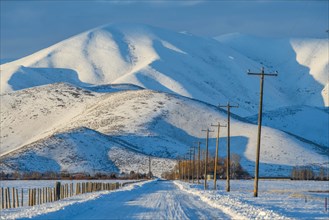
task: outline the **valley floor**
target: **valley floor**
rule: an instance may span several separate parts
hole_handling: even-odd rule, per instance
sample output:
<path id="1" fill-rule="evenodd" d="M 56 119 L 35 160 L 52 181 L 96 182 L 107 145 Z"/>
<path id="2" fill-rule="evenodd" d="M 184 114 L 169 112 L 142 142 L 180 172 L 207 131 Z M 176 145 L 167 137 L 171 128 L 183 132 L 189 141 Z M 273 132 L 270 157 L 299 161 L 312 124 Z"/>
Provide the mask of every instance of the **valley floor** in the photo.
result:
<path id="1" fill-rule="evenodd" d="M 22 219 L 26 218 L 41 219 L 134 219 L 257 219 L 328 219 L 328 213 L 324 209 L 324 198 L 329 197 L 327 182 L 305 181 L 276 181 L 264 180 L 260 182 L 260 194 L 258 198 L 252 197 L 252 181 L 248 180 L 238 180 L 232 181 L 230 193 L 225 192 L 225 181 L 218 181 L 218 191 L 211 190 L 213 186 L 211 181 L 209 181 L 209 190 L 203 190 L 203 184 L 200 185 L 178 181 L 167 181 L 155 180 L 132 184 L 116 191 L 89 193 L 76 196 L 52 203 L 44 204 L 39 206 L 2 210 L 0 214 L 1 219 Z"/>

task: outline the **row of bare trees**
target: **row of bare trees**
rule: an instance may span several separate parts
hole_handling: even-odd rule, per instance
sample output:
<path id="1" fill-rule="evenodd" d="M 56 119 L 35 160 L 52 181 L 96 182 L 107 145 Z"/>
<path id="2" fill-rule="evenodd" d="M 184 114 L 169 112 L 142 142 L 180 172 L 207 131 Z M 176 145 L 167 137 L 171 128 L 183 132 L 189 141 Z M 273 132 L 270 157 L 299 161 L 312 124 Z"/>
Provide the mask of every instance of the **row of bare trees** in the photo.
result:
<path id="1" fill-rule="evenodd" d="M 204 153 L 202 152 L 203 157 L 198 160 L 198 158 L 193 159 L 189 160 L 190 159 L 185 159 L 179 160 L 175 168 L 172 172 L 168 172 L 164 173 L 162 177 L 168 179 L 174 179 L 187 180 L 193 180 L 191 181 L 203 179 L 205 178 L 205 162 Z M 240 156 L 236 154 L 232 154 L 230 162 L 230 177 L 233 179 L 246 179 L 251 178 L 249 174 L 242 167 L 240 163 Z M 217 176 L 220 180 L 226 178 L 227 162 L 226 158 L 219 157 L 217 163 Z M 207 169 L 208 179 L 214 174 L 215 164 L 215 158 L 213 157 L 208 158 Z"/>
<path id="2" fill-rule="evenodd" d="M 315 172 L 311 166 L 294 166 L 291 173 L 291 179 L 296 180 L 329 180 L 329 171 L 323 167 L 321 167 L 319 168 L 319 172 Z"/>

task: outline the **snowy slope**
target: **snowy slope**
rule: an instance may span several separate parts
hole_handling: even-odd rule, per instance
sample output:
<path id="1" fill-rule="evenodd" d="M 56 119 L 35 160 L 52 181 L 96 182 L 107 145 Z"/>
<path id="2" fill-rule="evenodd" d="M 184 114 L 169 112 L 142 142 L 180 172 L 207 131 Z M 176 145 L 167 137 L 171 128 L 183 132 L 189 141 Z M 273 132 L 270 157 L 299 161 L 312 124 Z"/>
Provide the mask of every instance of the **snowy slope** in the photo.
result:
<path id="1" fill-rule="evenodd" d="M 220 42 L 230 47 L 251 59 L 265 66 L 268 71 L 278 71 L 282 77 L 278 77 L 276 81 L 273 81 L 274 86 L 289 96 L 297 98 L 306 101 L 305 104 L 318 106 L 329 105 L 328 89 L 329 65 L 329 43 L 328 39 L 316 39 L 306 38 L 302 39 L 276 38 L 264 38 L 235 33 L 220 36 L 215 38 Z M 291 106 L 297 103 L 292 101 Z M 309 102 L 305 100 L 310 99 Z M 297 94 L 299 96 L 293 96 Z"/>
<path id="2" fill-rule="evenodd" d="M 0 145 L 1 143 L 0 155 L 1 155 L 15 149 L 50 135 L 61 126 L 65 126 L 69 119 L 81 113 L 84 107 L 96 99 L 98 95 L 89 91 L 74 87 L 67 84 L 60 83 L 47 86 L 36 87 L 11 93 L 1 95 L 1 136 Z"/>
<path id="3" fill-rule="evenodd" d="M 148 156 L 137 152 L 123 146 L 115 139 L 95 131 L 82 127 L 55 134 L 48 137 L 27 145 L 1 158 L 0 169 L 7 172 L 20 171 L 27 172 L 34 171 L 45 172 L 49 171 L 60 172 L 65 170 L 70 173 L 86 172 L 90 174 L 94 174 L 98 172 L 105 173 L 119 173 L 123 172 L 128 173 L 131 171 L 143 173 L 148 173 L 149 169 Z M 160 177 L 163 172 L 171 171 L 176 164 L 174 160 L 151 157 L 152 167 L 151 172 L 155 175 Z"/>
<path id="4" fill-rule="evenodd" d="M 217 40 L 253 60 L 264 65 L 268 71 L 273 71 L 277 70 L 282 77 L 277 77 L 277 80 L 270 82 L 277 88 L 285 93 L 289 96 L 299 100 L 307 100 L 307 106 L 303 105 L 294 105 L 297 103 L 292 101 L 289 105 L 282 107 L 278 105 L 278 109 L 270 110 L 265 104 L 264 124 L 268 126 L 282 130 L 298 136 L 323 146 L 328 147 L 329 134 L 328 127 L 329 121 L 328 114 L 316 107 L 328 106 L 329 100 L 328 94 L 329 60 L 329 43 L 328 39 L 299 39 L 277 38 L 266 38 L 251 36 L 236 33 L 216 37 Z M 248 117 L 257 124 L 257 115 Z M 269 98 L 266 91 L 268 77 L 265 82 L 265 99 Z"/>
<path id="5" fill-rule="evenodd" d="M 293 134 L 327 148 L 329 147 L 329 139 L 328 135 L 329 133 L 329 114 L 328 110 L 318 108 L 309 106 L 290 106 L 292 107 L 280 108 L 272 111 L 268 111 L 263 113 L 263 125 L 275 128 Z M 247 119 L 256 123 L 258 115 L 254 115 L 256 116 L 248 117 Z"/>
<path id="6" fill-rule="evenodd" d="M 84 127 L 107 135 L 119 145 L 145 154 L 159 157 L 172 158 L 187 152 L 193 142 L 200 139 L 204 143 L 206 134 L 200 130 L 207 128 L 212 123 L 220 122 L 225 124 L 226 114 L 211 105 L 198 101 L 171 94 L 147 90 L 125 91 L 107 94 L 103 92 L 99 94 L 65 84 L 56 84 L 23 90 L 3 95 L 6 99 L 1 99 L 5 105 L 1 109 L 2 127 L 7 129 L 1 139 L 2 151 L 3 155 L 11 151 L 10 157 L 16 153 L 15 149 L 27 147 L 31 149 L 41 146 L 47 148 L 53 144 L 51 135 L 58 133 L 64 133 L 69 130 Z M 320 164 L 324 165 L 329 158 L 316 150 L 313 145 L 302 142 L 294 137 L 280 131 L 266 127 L 263 130 L 261 166 L 261 175 L 289 175 L 291 166 L 298 165 Z M 256 136 L 257 129 L 255 125 L 232 119 L 232 153 L 236 153 L 242 156 L 241 162 L 248 171 L 253 173 L 255 156 Z M 76 137 L 67 136 L 69 149 L 82 149 L 88 148 L 89 144 L 75 145 L 80 142 L 90 143 L 83 138 L 84 134 L 80 134 Z M 59 116 L 57 114 L 47 113 L 47 117 L 40 113 L 41 110 L 45 112 L 53 112 L 58 101 L 57 97 L 65 97 L 62 102 L 63 108 L 61 124 L 57 122 Z M 220 155 L 224 157 L 226 150 L 225 138 L 220 139 Z M 39 124 L 43 125 L 43 129 L 32 132 L 28 129 L 31 123 L 35 125 Z M 215 134 L 211 133 L 210 152 L 214 153 L 215 141 Z M 60 157 L 55 160 L 59 167 L 69 169 Z M 106 149 L 107 145 L 101 136 L 100 149 Z M 31 144 L 31 137 L 38 139 L 43 144 Z M 36 158 L 44 157 L 47 150 L 40 150 Z M 76 100 L 69 98 L 70 91 L 75 91 L 74 96 L 81 98 Z M 226 137 L 226 130 L 222 129 L 220 137 Z M 14 108 L 10 103 L 20 103 L 19 108 Z M 28 158 L 29 153 L 20 153 L 24 158 Z M 12 129 L 5 128 L 4 123 L 9 123 Z M 31 105 L 32 102 L 40 103 L 40 105 Z M 31 114 L 34 122 L 28 120 Z M 18 130 L 21 138 L 16 138 Z M 26 93 L 34 94 L 28 97 Z M 25 109 L 24 114 L 19 109 Z M 88 154 L 89 150 L 81 154 Z M 79 106 L 78 112 L 75 106 Z M 86 131 L 86 137 L 90 136 Z M 111 141 L 108 146 L 112 146 Z M 93 166 L 98 167 L 97 163 Z"/>
<path id="7" fill-rule="evenodd" d="M 240 107 L 236 112 L 243 116 L 249 116 L 257 113 L 259 80 L 246 74 L 247 68 L 257 72 L 261 65 L 259 60 L 254 61 L 213 39 L 199 37 L 184 33 L 177 33 L 150 26 L 131 24 L 115 24 L 94 29 L 73 37 L 22 59 L 7 64 L 1 65 L 1 93 L 54 82 L 64 81 L 80 86 L 96 85 L 101 84 L 131 83 L 149 89 L 174 93 L 201 100 L 213 104 L 223 103 L 229 100 L 232 102 L 239 103 Z M 289 71 L 275 79 L 269 78 L 266 82 L 266 95 L 265 104 L 267 109 L 274 109 L 281 106 L 298 105 L 309 105 L 324 106 L 322 93 L 323 86 L 311 77 L 309 72 L 302 66 L 298 64 L 291 67 Z M 299 83 L 295 84 L 299 77 L 300 69 L 303 75 Z M 321 54 L 322 61 L 325 54 Z M 262 50 L 257 47 L 257 52 Z M 280 68 L 279 65 L 272 68 Z"/>

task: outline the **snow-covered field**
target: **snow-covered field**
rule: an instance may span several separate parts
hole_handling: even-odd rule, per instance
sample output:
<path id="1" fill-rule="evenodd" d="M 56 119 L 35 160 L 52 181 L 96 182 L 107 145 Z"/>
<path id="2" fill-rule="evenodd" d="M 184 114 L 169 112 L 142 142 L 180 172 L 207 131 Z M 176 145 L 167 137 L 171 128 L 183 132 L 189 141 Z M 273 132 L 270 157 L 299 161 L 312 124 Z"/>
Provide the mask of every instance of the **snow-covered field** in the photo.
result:
<path id="1" fill-rule="evenodd" d="M 329 197 L 327 182 L 305 181 L 273 180 L 260 180 L 259 185 L 259 197 L 253 198 L 253 180 L 231 180 L 231 193 L 224 192 L 225 185 L 225 181 L 218 181 L 218 191 L 208 190 L 204 191 L 200 185 L 177 181 L 163 181 L 155 180 L 132 184 L 116 191 L 91 193 L 76 196 L 52 203 L 44 204 L 39 206 L 19 208 L 1 211 L 1 219 L 33 218 L 38 219 L 215 219 L 304 219 L 328 219 L 328 212 L 325 212 L 324 199 Z M 209 180 L 209 188 L 213 187 L 212 182 Z M 327 191 L 322 193 L 318 191 Z"/>
<path id="2" fill-rule="evenodd" d="M 58 210 L 65 209 L 65 207 L 86 202 L 86 201 L 95 200 L 103 195 L 108 194 L 115 191 L 98 191 L 100 192 L 95 192 L 77 195 L 67 198 L 51 203 L 47 203 L 31 207 L 21 207 L 13 209 L 9 209 L 1 210 L 0 215 L 1 219 L 7 219 L 28 218 L 35 217 L 35 216 L 51 212 L 54 212 Z M 22 188 L 27 189 L 27 188 L 48 187 L 53 187 L 55 182 L 56 181 L 3 181 L 3 186 L 14 186 L 18 188 Z M 146 183 L 145 180 L 144 182 L 140 182 L 129 185 L 117 190 L 115 190 L 116 192 L 120 191 L 131 190 Z M 133 181 L 131 180 L 123 180 L 119 181 L 111 180 L 94 180 L 91 182 L 96 182 L 111 183 L 120 182 L 120 183 Z M 63 183 L 73 183 L 70 181 L 60 181 Z M 87 180 L 79 180 L 78 182 L 87 182 Z M 65 219 L 71 219 L 68 215 Z M 73 181 L 74 182 L 78 181 Z"/>
<path id="3" fill-rule="evenodd" d="M 6 187 L 18 189 L 19 197 L 20 199 L 21 197 L 21 192 L 23 189 L 23 205 L 27 207 L 28 201 L 28 189 L 38 189 L 48 187 L 46 188 L 51 188 L 55 187 L 55 183 L 59 181 L 62 185 L 66 184 L 70 184 L 73 183 L 73 191 L 76 192 L 76 183 L 91 182 L 96 183 L 94 182 L 105 183 L 120 183 L 120 184 L 128 182 L 140 181 L 142 180 L 20 180 L 22 181 L 16 180 L 12 180 L 8 181 L 4 180 L 0 180 L 0 188 L 6 188 Z"/>
<path id="4" fill-rule="evenodd" d="M 325 198 L 329 199 L 329 189 L 328 182 L 324 181 L 301 181 L 279 180 L 259 180 L 259 193 L 257 198 L 253 197 L 253 180 L 233 180 L 231 183 L 231 192 L 227 193 L 225 190 L 226 181 L 217 181 L 218 191 L 209 190 L 203 191 L 203 185 L 195 185 L 179 182 L 175 182 L 179 188 L 192 194 L 200 196 L 201 200 L 206 202 L 214 207 L 221 209 L 232 215 L 236 219 L 283 219 L 287 218 L 296 219 L 328 219 L 329 215 L 329 211 L 325 212 Z M 209 185 L 209 189 L 213 189 L 213 181 L 208 181 Z"/>

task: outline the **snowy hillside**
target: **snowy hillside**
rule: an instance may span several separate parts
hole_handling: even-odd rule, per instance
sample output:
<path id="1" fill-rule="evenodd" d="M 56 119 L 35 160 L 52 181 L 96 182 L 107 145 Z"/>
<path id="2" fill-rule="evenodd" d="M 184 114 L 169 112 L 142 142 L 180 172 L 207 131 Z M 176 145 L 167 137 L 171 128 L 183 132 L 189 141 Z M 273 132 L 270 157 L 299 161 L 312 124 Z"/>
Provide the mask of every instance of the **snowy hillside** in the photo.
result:
<path id="1" fill-rule="evenodd" d="M 12 172 L 17 170 L 22 171 L 32 171 L 45 172 L 49 171 L 60 172 L 65 170 L 70 173 L 86 172 L 90 174 L 94 174 L 98 172 L 105 173 L 119 173 L 124 172 L 129 173 L 132 171 L 143 173 L 148 173 L 149 165 L 148 160 L 148 156 L 133 151 L 122 146 L 117 140 L 92 130 L 85 128 L 78 128 L 61 133 L 57 133 L 49 137 L 40 140 L 15 151 L 11 154 L 1 157 L 0 170 L 8 172 Z M 152 167 L 151 171 L 155 175 L 160 177 L 163 172 L 172 170 L 176 163 L 172 160 L 152 157 L 151 161 Z"/>
<path id="2" fill-rule="evenodd" d="M 288 99 L 294 97 L 299 100 L 304 100 L 311 99 L 303 104 L 319 106 L 329 106 L 328 88 L 329 70 L 329 43 L 328 39 L 312 39 L 308 38 L 304 39 L 272 38 L 268 38 L 256 37 L 235 33 L 216 37 L 217 40 L 258 63 L 262 64 L 270 71 L 279 71 L 280 76 L 277 80 L 272 82 L 276 88 L 286 93 Z M 292 102 L 288 105 L 294 105 L 297 103 L 290 99 Z"/>
<path id="3" fill-rule="evenodd" d="M 321 111 L 318 107 L 328 106 L 329 102 L 328 92 L 329 62 L 329 41 L 326 39 L 299 39 L 277 38 L 265 38 L 250 36 L 236 33 L 216 37 L 217 40 L 249 58 L 265 66 L 268 71 L 279 71 L 279 76 L 276 80 L 271 82 L 274 86 L 285 93 L 287 97 L 293 98 L 297 100 L 309 100 L 303 103 L 308 105 L 296 105 L 296 102 L 292 101 L 286 106 L 271 110 L 266 105 L 265 110 L 269 112 L 264 115 L 264 124 L 271 127 L 285 131 L 328 148 L 329 133 L 328 129 L 329 117 L 325 111 Z M 257 124 L 257 115 L 248 117 Z M 265 87 L 266 100 L 268 98 L 266 87 L 268 83 L 266 78 Z"/>
<path id="4" fill-rule="evenodd" d="M 275 128 L 293 134 L 327 148 L 329 147 L 329 140 L 328 136 L 329 132 L 329 114 L 328 110 L 307 106 L 292 106 L 285 108 L 280 108 L 276 110 L 270 111 L 263 113 L 263 124 L 267 126 Z M 256 123 L 258 115 L 254 115 L 256 116 L 248 117 L 247 119 Z"/>
<path id="5" fill-rule="evenodd" d="M 12 93 L 1 95 L 1 136 L 0 145 L 1 143 L 0 155 L 1 155 L 15 149 L 50 135 L 59 128 L 66 125 L 67 121 L 71 118 L 79 114 L 88 103 L 97 100 L 97 93 L 95 93 L 65 84 L 61 83 L 62 84 L 55 84 L 23 90 Z"/>
<path id="6" fill-rule="evenodd" d="M 184 33 L 177 33 L 154 27 L 144 25 L 128 24 L 115 24 L 94 29 L 73 37 L 22 59 L 7 64 L 1 65 L 1 93 L 27 88 L 34 86 L 63 81 L 83 87 L 102 84 L 131 83 L 149 89 L 174 93 L 204 101 L 213 104 L 223 103 L 227 101 L 239 103 L 240 107 L 236 112 L 242 116 L 250 116 L 257 112 L 259 84 L 259 79 L 246 75 L 247 68 L 258 72 L 261 66 L 259 60 L 250 58 L 224 45 L 213 39 L 199 37 Z M 284 106 L 297 105 L 309 105 L 324 106 L 323 84 L 317 82 L 318 79 L 323 80 L 323 76 L 317 72 L 329 68 L 325 59 L 325 53 L 321 53 L 321 67 L 312 69 L 311 73 L 303 66 L 298 64 L 296 60 L 277 77 L 266 80 L 266 93 L 265 106 L 269 110 Z M 272 69 L 281 71 L 285 63 L 280 61 Z M 315 66 L 315 61 L 308 61 L 305 57 L 305 61 Z M 256 54 L 261 51 L 260 47 L 255 47 Z M 283 57 L 295 55 L 291 52 Z M 313 79 L 313 75 L 319 78 Z"/>
<path id="7" fill-rule="evenodd" d="M 2 153 L 9 161 L 15 161 L 17 167 L 32 166 L 33 162 L 27 163 L 29 161 L 38 161 L 48 167 L 55 164 L 58 169 L 77 169 L 73 158 L 80 158 L 86 165 L 87 169 L 114 169 L 113 161 L 121 161 L 120 157 L 111 158 L 112 163 L 106 163 L 109 159 L 99 152 L 111 151 L 111 146 L 115 146 L 141 153 L 158 157 L 173 158 L 187 152 L 193 142 L 201 139 L 204 144 L 205 133 L 200 130 L 207 128 L 212 123 L 220 122 L 225 124 L 226 114 L 211 105 L 198 101 L 171 94 L 147 90 L 138 90 L 109 93 L 96 93 L 65 84 L 56 84 L 32 88 L 2 95 L 1 126 L 5 128 L 1 139 Z M 329 158 L 321 152 L 315 150 L 313 145 L 302 142 L 294 137 L 280 131 L 266 127 L 264 127 L 262 140 L 261 175 L 288 175 L 293 165 L 326 164 Z M 257 129 L 255 125 L 232 119 L 232 153 L 236 153 L 242 156 L 241 162 L 249 172 L 253 174 L 255 156 L 256 136 Z M 220 155 L 225 156 L 226 143 L 225 138 L 220 139 Z M 215 143 L 215 134 L 211 133 L 210 151 L 214 153 Z M 42 129 L 31 129 L 31 126 L 42 125 Z M 221 138 L 226 136 L 226 131 L 224 128 L 221 133 Z M 65 158 L 59 156 L 59 152 L 65 152 Z M 133 166 L 129 164 L 124 167 Z M 36 167 L 41 166 L 35 163 Z M 66 156 L 71 155 L 71 159 Z"/>

